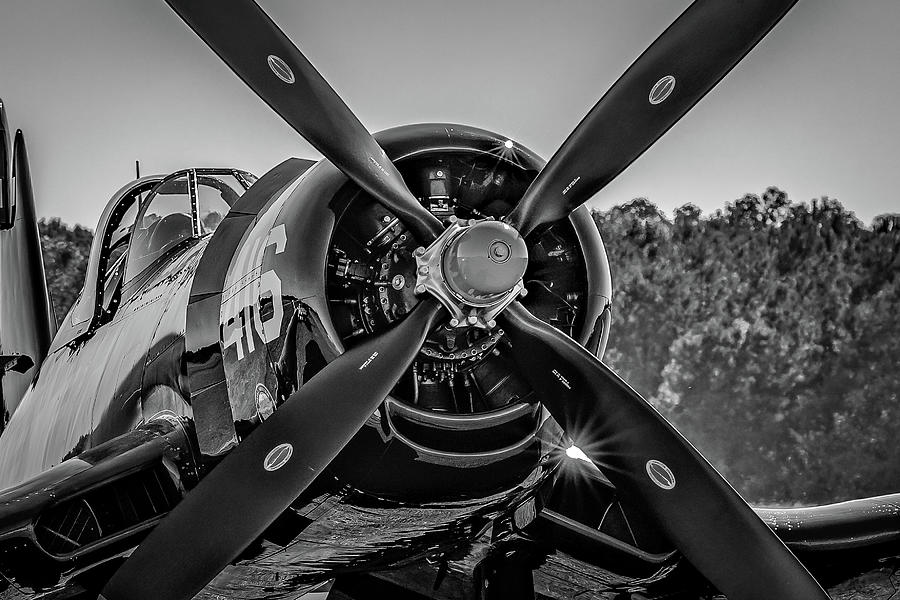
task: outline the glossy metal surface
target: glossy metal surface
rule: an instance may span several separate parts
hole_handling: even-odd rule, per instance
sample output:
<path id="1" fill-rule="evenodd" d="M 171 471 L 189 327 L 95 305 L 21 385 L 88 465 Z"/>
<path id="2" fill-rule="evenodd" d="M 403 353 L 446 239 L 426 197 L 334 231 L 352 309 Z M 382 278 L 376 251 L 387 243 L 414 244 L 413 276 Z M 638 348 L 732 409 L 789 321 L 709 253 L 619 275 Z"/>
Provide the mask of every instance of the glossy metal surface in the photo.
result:
<path id="1" fill-rule="evenodd" d="M 0 355 L 27 355 L 34 366 L 22 372 L 0 370 L 0 431 L 17 409 L 28 387 L 45 357 L 56 329 L 47 291 L 34 200 L 30 169 L 25 141 L 21 131 L 17 131 L 14 144 L 13 169 L 13 190 L 17 206 L 13 228 L 0 231 Z"/>
<path id="2" fill-rule="evenodd" d="M 260 420 L 255 391 L 261 382 L 282 399 L 343 349 L 330 321 L 321 270 L 330 234 L 329 199 L 346 184 L 346 178 L 328 163 L 321 163 L 303 181 L 261 200 L 261 213 L 234 211 L 233 219 L 249 226 L 238 235 L 221 225 L 222 237 L 195 241 L 146 275 L 128 292 L 111 320 L 92 331 L 69 327 L 56 343 L 21 415 L 0 441 L 0 487 L 11 485 L 130 430 L 160 413 L 198 418 L 198 429 L 217 430 L 224 421 L 204 421 L 196 415 L 204 397 L 196 392 L 217 389 L 216 379 L 195 379 L 182 371 L 186 334 L 206 332 L 223 351 L 229 402 L 228 429 L 245 432 Z M 525 445 L 507 460 L 501 456 L 469 466 L 461 457 L 464 478 L 452 459 L 441 464 L 419 462 L 415 449 L 400 442 L 385 444 L 376 420 L 361 433 L 332 471 L 360 482 L 361 469 L 373 470 L 394 490 L 411 477 L 421 482 L 415 496 L 434 484 L 439 495 L 476 498 L 499 494 L 527 478 L 531 490 L 553 472 L 546 467 L 535 468 L 535 461 L 550 449 L 541 443 Z M 315 553 L 333 552 L 335 569 L 346 560 L 355 562 L 374 555 L 403 556 L 412 550 L 408 530 L 394 545 L 373 539 L 348 553 L 342 543 L 330 550 L 318 544 Z M 216 310 L 201 309 L 201 303 L 215 295 L 214 269 L 203 268 L 204 279 L 196 276 L 204 259 L 221 274 L 226 269 L 222 297 L 211 302 Z M 227 328 L 229 315 L 242 317 L 253 337 L 230 337 L 236 328 Z M 206 254 L 209 243 L 229 237 L 234 256 L 230 261 L 221 260 L 228 250 Z M 455 517 L 432 513 L 436 521 L 477 513 L 481 503 L 470 501 L 454 510 Z M 273 305 L 273 273 L 283 282 L 279 306 Z M 422 128 L 412 126 L 401 139 L 408 149 Z M 442 537 L 424 526 L 418 533 L 431 544 Z M 378 463 L 367 465 L 354 457 L 368 457 L 378 447 Z M 197 321 L 186 320 L 187 307 L 197 302 Z M 226 326 L 200 327 L 211 315 Z M 537 437 L 550 440 L 559 432 L 552 428 Z M 403 510 L 394 525 L 407 528 Z M 197 358 L 210 357 L 199 342 Z M 507 474 L 506 482 L 496 479 L 497 468 Z M 292 231 L 280 242 L 279 231 Z M 84 368 L 96 364 L 104 365 L 103 369 Z M 213 372 L 200 367 L 199 375 Z"/>
<path id="3" fill-rule="evenodd" d="M 85 274 L 85 282 L 93 282 L 93 285 L 86 285 L 61 326 L 66 332 L 54 338 L 54 348 L 82 334 L 94 325 L 100 311 L 100 303 L 96 300 L 102 295 L 103 285 L 102 273 L 106 265 L 101 266 L 103 259 L 102 254 L 116 230 L 115 226 L 110 228 L 110 222 L 119 219 L 130 203 L 132 197 L 150 190 L 165 177 L 161 175 L 153 175 L 140 178 L 125 185 L 112 196 L 101 214 L 95 231 L 104 233 L 94 236 Z"/>
<path id="4" fill-rule="evenodd" d="M 300 182 L 261 215 L 247 236 L 243 252 L 232 261 L 233 269 L 226 280 L 223 301 L 224 359 L 233 414 L 239 430 L 260 420 L 256 388 L 262 382 L 279 403 L 344 349 L 343 342 L 334 330 L 322 274 L 335 217 L 338 193 L 355 194 L 355 187 L 347 187 L 347 178 L 325 160 L 305 174 Z M 384 497 L 414 498 L 418 501 L 472 498 L 511 486 L 531 471 L 535 463 L 551 449 L 554 432 L 539 429 L 542 413 L 532 414 L 530 427 L 517 422 L 510 425 L 502 413 L 459 418 L 451 427 L 464 429 L 466 421 L 478 422 L 488 438 L 493 427 L 523 432 L 514 444 L 483 455 L 462 443 L 457 452 L 438 452 L 409 443 L 410 439 L 395 435 L 389 415 L 380 410 L 333 464 L 331 470 L 339 478 Z M 406 158 L 469 152 L 495 157 L 497 135 L 460 125 L 427 124 L 400 128 L 375 135 L 394 161 L 401 165 Z M 424 414 L 428 428 L 458 436 L 437 417 Z M 233 331 L 242 314 L 249 314 L 250 327 Z M 590 261 L 588 267 L 607 273 L 608 265 Z M 269 323 L 280 323 L 280 333 L 265 333 Z M 517 161 L 533 160 L 533 156 L 523 150 Z M 585 228 L 586 235 L 598 236 L 590 220 L 590 229 Z M 282 301 L 269 304 L 277 289 Z M 278 212 L 273 222 L 268 214 Z"/>
<path id="5" fill-rule="evenodd" d="M 828 505 L 794 508 L 755 508 L 757 514 L 796 552 L 820 553 L 855 550 L 879 544 L 896 543 L 900 538 L 900 494 L 852 500 Z"/>
<path id="6" fill-rule="evenodd" d="M 575 226 L 579 244 L 592 267 L 587 269 L 588 291 L 591 297 L 581 334 L 576 339 L 583 346 L 589 349 L 599 358 L 603 358 L 608 340 L 611 321 L 612 285 L 609 261 L 603 242 L 599 234 L 593 235 L 598 230 L 590 212 L 580 207 L 568 216 Z"/>
<path id="7" fill-rule="evenodd" d="M 226 288 L 225 281 L 230 271 L 242 269 L 247 264 L 239 262 L 233 267 L 231 257 L 239 257 L 238 246 L 246 248 L 246 235 L 261 213 L 292 183 L 312 165 L 312 161 L 292 159 L 276 167 L 253 185 L 236 203 L 214 233 L 210 243 L 210 250 L 201 260 L 198 276 L 193 282 L 187 309 L 188 330 L 186 338 L 186 351 L 188 385 L 194 404 L 198 409 L 198 436 L 201 452 L 207 455 L 217 455 L 236 444 L 235 418 L 230 407 L 221 340 L 230 345 L 237 332 L 251 331 L 252 317 L 247 306 L 234 314 L 228 314 L 224 323 L 220 323 L 223 312 L 223 292 Z"/>
<path id="8" fill-rule="evenodd" d="M 163 421 L 156 421 L 145 428 L 139 429 L 101 445 L 0 493 L 0 540 L 19 538 L 34 539 L 34 518 L 61 499 L 74 497 L 99 485 L 120 478 L 127 473 L 147 467 L 157 462 L 179 460 L 188 456 L 189 445 L 183 430 Z"/>
<path id="9" fill-rule="evenodd" d="M 449 415 L 389 399 L 373 413 L 393 382 L 379 379 L 377 389 L 367 389 L 363 371 L 378 362 L 376 320 L 364 317 L 350 335 L 339 336 L 326 291 L 330 238 L 361 187 L 396 214 L 377 214 L 380 232 L 404 224 L 426 246 L 442 231 L 436 215 L 448 215 L 441 203 L 419 203 L 400 174 L 406 157 L 444 158 L 465 150 L 515 164 L 532 178 L 544 164 L 529 152 L 493 134 L 456 126 L 425 126 L 396 133 L 396 152 L 383 152 L 321 76 L 253 1 L 237 0 L 228 11 L 210 0 L 169 2 L 252 89 L 329 158 L 300 178 L 288 170 L 272 177 L 249 212 L 234 211 L 232 228 L 217 239 L 200 239 L 195 209 L 192 231 L 132 279 L 113 308 L 99 305 L 103 251 L 84 307 L 93 317 L 73 323 L 51 352 L 0 442 L 0 485 L 35 478 L 2 496 L 1 523 L 21 529 L 70 485 L 106 485 L 166 445 L 141 430 L 161 416 L 169 424 L 196 421 L 199 448 L 182 456 L 171 475 L 177 484 L 193 483 L 182 467 L 190 463 L 212 472 L 174 513 L 187 516 L 160 527 L 121 572 L 126 584 L 152 595 L 166 572 L 141 582 L 141 560 L 185 560 L 164 553 L 202 538 L 204 548 L 217 550 L 218 537 L 237 521 L 224 563 L 252 538 L 251 546 L 202 593 L 202 597 L 294 596 L 312 581 L 355 569 L 376 569 L 423 557 L 444 559 L 495 526 L 498 540 L 535 518 L 538 491 L 558 467 L 553 445 L 567 441 L 541 406 L 544 402 L 566 427 L 602 432 L 585 451 L 608 469 L 626 500 L 650 513 L 710 579 L 733 598 L 760 597 L 774 589 L 784 597 L 818 597 L 820 592 L 764 527 L 710 471 L 674 431 L 660 428 L 652 410 L 593 358 L 608 337 L 610 289 L 605 254 L 585 210 L 571 218 L 588 261 L 586 315 L 528 317 L 514 304 L 509 314 L 513 353 L 533 386 L 509 397 L 509 406 Z M 792 4 L 746 0 L 738 4 L 698 0 L 636 63 L 571 136 L 525 195 L 509 220 L 532 240 L 551 231 L 541 226 L 562 219 L 630 163 L 714 85 Z M 831 539 L 881 523 L 879 511 L 894 512 L 887 501 L 855 505 L 846 513 L 826 511 L 773 515 L 777 528 L 820 518 L 820 537 Z M 472 254 L 456 248 L 449 262 L 450 289 L 473 302 L 514 286 L 459 268 Z M 290 435 L 313 465 L 300 473 L 302 497 L 292 498 L 291 488 L 263 478 L 289 464 L 291 445 L 275 438 Z M 70 593 L 71 589 L 50 588 L 53 574 L 76 577 L 77 566 L 67 563 L 11 592 Z M 102 556 L 108 570 L 89 573 L 77 585 L 108 575 L 136 540 L 122 538 L 119 553 Z M 417 350 L 394 338 L 391 368 L 403 372 Z M 489 240 L 487 259 L 500 265 L 515 255 L 512 242 Z M 386 317 L 411 319 L 425 309 L 402 297 Z M 644 472 L 631 463 L 648 448 L 675 456 L 677 477 L 660 455 L 647 460 Z M 488 436 L 518 436 L 513 444 L 486 452 L 480 446 Z M 564 255 L 579 246 L 565 242 L 539 248 L 548 257 Z M 494 576 L 484 576 L 473 593 L 497 594 Z M 365 423 L 321 478 L 320 471 L 364 419 Z M 204 530 L 203 509 L 216 510 L 220 526 Z M 323 400 L 331 400 L 354 418 L 343 423 Z M 295 504 L 264 532 L 259 529 L 293 499 Z M 353 360 L 347 378 L 322 379 Z M 565 266 L 570 281 L 581 276 L 578 259 Z M 388 283 L 366 275 L 367 265 L 354 275 L 384 288 Z M 215 504 L 231 494 L 243 495 L 234 507 Z M 736 543 L 752 543 L 747 557 L 735 555 Z M 407 272 L 389 285 L 402 296 Z M 565 358 L 548 378 L 547 358 Z M 586 399 L 593 394 L 602 414 L 593 413 Z M 425 429 L 430 447 L 409 432 Z M 684 515 L 692 499 L 703 510 Z M 353 404 L 355 395 L 368 396 L 362 408 Z M 203 582 L 179 590 L 185 598 Z M 301 411 L 290 399 L 309 398 Z M 760 582 L 758 573 L 768 573 L 777 581 Z M 575 337 L 590 344 L 587 353 L 574 342 Z M 224 564 L 221 555 L 206 575 Z"/>
<path id="10" fill-rule="evenodd" d="M 601 468 L 625 498 L 653 520 L 685 556 L 718 589 L 735 599 L 760 600 L 771 596 L 814 600 L 828 597 L 808 571 L 696 449 L 645 400 L 602 363 L 569 338 L 547 326 L 516 303 L 502 316 L 511 338 L 515 359 L 556 419 L 590 459 Z"/>
<path id="11" fill-rule="evenodd" d="M 450 314 L 449 324 L 455 328 L 476 327 L 492 331 L 496 325 L 494 318 L 524 290 L 523 277 L 528 266 L 528 248 L 512 227 L 496 221 L 477 221 L 473 223 L 468 220 L 452 217 L 450 225 L 428 248 L 420 247 L 413 252 L 416 263 L 415 293 L 420 296 L 427 293 L 439 300 Z M 493 269 L 500 271 L 496 277 L 490 276 Z M 495 261 L 489 257 L 495 253 Z"/>
<path id="12" fill-rule="evenodd" d="M 485 221 L 473 225 L 462 232 L 449 243 L 443 254 L 442 273 L 450 288 L 464 301 L 479 305 L 494 301 L 497 295 L 509 291 L 520 281 L 525 272 L 528 262 L 527 246 L 517 232 L 507 225 L 498 221 Z"/>
<path id="13" fill-rule="evenodd" d="M 195 332 L 215 341 L 196 344 L 201 365 L 207 348 L 221 348 L 227 395 L 227 430 L 243 436 L 271 412 L 261 412 L 256 389 L 262 383 L 279 403 L 344 349 L 331 321 L 321 271 L 335 219 L 330 202 L 347 183 L 346 177 L 324 161 L 299 178 L 286 174 L 287 188 L 276 185 L 258 198 L 259 212 L 234 210 L 235 230 L 198 241 L 165 262 L 123 302 L 112 321 L 92 333 L 55 346 L 26 405 L 31 416 L 14 419 L 14 427 L 0 438 L 0 486 L 14 483 L 125 432 L 161 413 L 196 417 L 197 399 L 181 366 L 185 356 L 185 336 Z M 491 521 L 509 515 L 546 482 L 556 466 L 554 461 L 539 463 L 559 437 L 559 429 L 541 413 L 500 412 L 475 417 L 433 415 L 388 401 L 329 468 L 329 475 L 363 488 L 408 493 L 408 500 L 373 506 L 371 495 L 328 485 L 329 478 L 295 505 L 296 520 L 264 534 L 258 546 L 252 547 L 201 592 L 200 598 L 222 594 L 248 599 L 261 592 L 291 594 L 312 582 L 360 566 L 376 568 L 466 542 Z M 457 431 L 501 431 L 504 424 L 537 418 L 533 442 L 504 455 L 437 453 L 396 436 L 383 436 L 391 430 L 391 415 L 425 426 Z M 427 125 L 390 132 L 401 149 L 415 156 L 432 150 L 420 139 L 439 145 L 447 145 L 449 127 Z M 608 265 L 602 260 L 588 271 L 598 308 L 607 306 L 609 290 Z M 488 137 L 455 125 L 460 149 L 491 146 Z M 588 215 L 577 230 L 581 239 L 595 242 L 588 256 L 606 258 Z M 76 459 L 41 475 L 46 481 L 77 474 L 87 467 Z M 234 249 L 232 260 L 221 260 L 228 252 L 207 253 L 217 239 Z M 221 284 L 218 311 L 201 308 Z M 223 386 L 216 377 L 200 380 L 200 390 Z M 186 319 L 188 306 L 196 302 L 198 321 Z M 201 425 L 215 431 L 225 420 Z M 591 335 L 591 321 L 586 321 L 581 335 Z M 11 457 L 33 457 L 20 466 Z M 104 364 L 104 370 L 87 369 L 87 364 Z M 276 290 L 281 294 L 280 311 L 275 307 Z M 214 371 L 199 368 L 201 377 Z"/>
<path id="14" fill-rule="evenodd" d="M 197 241 L 166 260 L 129 292 L 110 322 L 93 330 L 80 331 L 71 328 L 55 345 L 22 416 L 0 440 L 1 486 L 13 484 L 131 429 L 159 413 L 195 416 L 202 396 L 188 393 L 191 388 L 180 368 L 185 351 L 186 307 L 195 300 L 199 303 L 215 294 L 215 280 L 196 278 L 205 251 L 215 238 Z M 239 393 L 244 383 L 256 385 L 262 380 L 281 395 L 297 388 L 314 364 L 298 351 L 319 347 L 318 355 L 333 358 L 342 350 L 328 317 L 321 272 L 324 257 L 309 250 L 325 251 L 330 234 L 326 220 L 316 218 L 316 212 L 329 212 L 328 199 L 347 182 L 345 177 L 325 162 L 304 184 L 302 195 L 298 184 L 261 203 L 269 208 L 256 217 L 244 212 L 246 224 L 255 224 L 262 238 L 249 229 L 231 241 L 236 259 L 223 262 L 221 253 L 205 254 L 211 266 L 228 266 L 219 310 L 197 314 L 227 315 L 230 299 L 251 298 L 235 315 L 252 306 L 253 310 L 245 314 L 253 338 L 229 344 L 229 329 L 214 327 L 216 344 L 224 348 L 228 384 L 236 393 L 228 395 L 235 411 L 231 427 L 241 430 L 259 420 L 255 397 Z M 402 444 L 394 444 L 381 456 L 394 464 L 384 475 L 400 484 L 405 464 L 420 472 L 423 487 L 439 479 L 450 484 L 451 495 L 471 495 L 479 489 L 499 489 L 494 472 L 504 464 L 489 460 L 476 470 L 466 466 L 466 477 L 472 481 L 461 487 L 448 475 L 457 469 L 451 463 L 440 465 L 417 464 L 416 454 Z M 404 556 L 414 549 L 407 532 L 394 544 L 383 545 L 390 537 L 363 543 L 347 555 L 342 543 L 330 550 L 318 544 L 315 553 L 334 552 L 335 569 L 345 560 L 358 561 L 367 556 Z M 534 467 L 536 457 L 548 450 L 517 452 L 511 481 L 528 478 L 533 489 L 552 471 Z M 275 307 L 266 302 L 270 274 L 283 274 L 281 327 L 273 330 L 267 324 L 275 319 Z M 347 450 L 348 460 L 384 445 L 376 426 L 360 436 L 363 443 Z M 480 502 L 464 504 L 450 513 L 432 512 L 434 520 L 462 518 L 479 510 Z M 280 246 L 278 234 L 287 225 L 303 225 L 291 245 Z M 416 534 L 431 544 L 442 537 L 432 528 L 423 528 Z M 274 260 L 284 253 L 289 259 L 281 267 Z M 242 294 L 243 282 L 251 284 L 252 295 Z M 86 364 L 105 364 L 103 370 L 85 369 Z M 395 524 L 407 528 L 403 510 Z M 294 334 L 290 344 L 282 339 L 284 332 Z M 458 539 L 459 530 L 451 527 L 451 539 Z M 217 426 L 197 421 L 200 428 Z M 245 357 L 238 360 L 238 347 Z M 216 388 L 214 383 L 199 390 Z M 235 211 L 235 221 L 243 216 Z"/>
<path id="15" fill-rule="evenodd" d="M 12 224 L 14 217 L 14 213 L 12 209 L 11 202 L 12 191 L 10 178 L 11 176 L 11 160 L 12 156 L 10 136 L 8 126 L 6 111 L 2 98 L 0 98 L 0 230 L 6 229 Z"/>
<path id="16" fill-rule="evenodd" d="M 360 428 L 412 362 L 440 312 L 437 301 L 420 305 L 393 329 L 342 354 L 290 397 L 279 409 L 240 443 L 171 513 L 169 517 L 155 529 L 105 586 L 101 595 L 110 600 L 151 600 L 161 596 L 173 600 L 189 600 L 236 558 L 246 546 L 255 540 L 322 472 Z M 180 556 L 192 556 L 193 562 L 180 561 Z"/>
<path id="17" fill-rule="evenodd" d="M 180 371 L 181 356 L 171 354 L 184 334 L 187 294 L 206 240 L 200 240 L 158 268 L 143 286 L 122 302 L 112 320 L 94 331 L 55 348 L 47 357 L 0 440 L 0 489 L 17 483 L 90 448 L 131 430 L 153 415 L 144 413 L 144 402 L 156 404 L 148 410 L 155 410 L 161 405 L 179 414 L 189 414 L 190 410 L 185 404 Z"/>
<path id="18" fill-rule="evenodd" d="M 88 467 L 76 458 L 42 475 L 40 471 L 122 434 L 161 413 L 197 419 L 198 428 L 214 434 L 245 436 L 272 412 L 259 410 L 258 386 L 263 385 L 278 405 L 344 349 L 331 321 L 322 273 L 335 216 L 331 202 L 347 183 L 347 178 L 325 161 L 298 177 L 306 165 L 285 166 L 280 183 L 260 186 L 253 209 L 235 208 L 213 237 L 196 241 L 151 272 L 123 302 L 110 322 L 55 346 L 12 428 L 0 438 L 0 487 L 40 474 L 43 484 L 79 474 Z M 560 430 L 540 412 L 510 410 L 475 416 L 430 414 L 389 399 L 329 468 L 329 479 L 295 504 L 296 522 L 265 533 L 261 541 L 221 573 L 199 596 L 213 598 L 217 593 L 247 599 L 261 592 L 292 594 L 312 582 L 361 565 L 373 569 L 470 540 L 484 525 L 511 513 L 549 478 L 556 464 L 545 461 Z M 523 419 L 536 423 L 531 442 L 499 454 L 437 452 L 393 432 L 392 419 L 402 419 L 421 426 L 458 432 L 496 432 Z M 416 157 L 458 143 L 451 151 L 489 151 L 491 136 L 464 127 L 424 125 L 386 133 L 399 149 Z M 606 311 L 610 292 L 607 263 L 590 217 L 577 210 L 572 219 L 583 219 L 576 228 L 589 261 L 588 280 L 598 321 Z M 374 507 L 368 494 L 328 485 L 331 475 L 358 488 L 408 494 L 406 499 Z M 204 403 L 203 390 L 223 395 L 228 404 Z M 596 323 L 587 318 L 580 336 L 596 336 Z M 197 364 L 195 377 L 181 367 L 186 356 Z M 195 354 L 186 351 L 185 337 L 196 336 Z M 225 372 L 224 384 L 211 366 L 218 363 Z M 874 522 L 856 512 L 859 528 Z M 104 364 L 103 370 L 84 368 L 89 364 Z"/>

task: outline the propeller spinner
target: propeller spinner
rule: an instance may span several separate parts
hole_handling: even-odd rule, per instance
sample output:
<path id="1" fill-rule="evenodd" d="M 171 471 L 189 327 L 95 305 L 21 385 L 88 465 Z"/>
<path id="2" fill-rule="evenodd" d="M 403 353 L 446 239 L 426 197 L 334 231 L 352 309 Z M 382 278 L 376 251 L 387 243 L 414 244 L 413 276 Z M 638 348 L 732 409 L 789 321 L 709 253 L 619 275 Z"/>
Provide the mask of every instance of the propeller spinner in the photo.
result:
<path id="1" fill-rule="evenodd" d="M 346 175 L 397 215 L 427 247 L 417 251 L 417 292 L 427 297 L 393 329 L 352 349 L 328 365 L 230 453 L 143 542 L 103 589 L 103 597 L 112 600 L 165 597 L 174 600 L 191 598 L 266 528 L 313 480 L 358 431 L 414 359 L 443 306 L 458 326 L 494 327 L 495 317 L 504 319 L 516 361 L 553 416 L 626 497 L 645 508 L 697 569 L 732 600 L 781 598 L 824 599 L 828 596 L 768 527 L 678 431 L 598 359 L 514 302 L 523 291 L 522 278 L 528 259 L 523 236 L 567 216 L 620 173 L 694 105 L 785 15 L 796 0 L 698 0 L 681 15 L 606 93 L 558 150 L 505 221 L 453 222 L 447 229 L 418 203 L 380 147 L 312 65 L 252 0 L 167 0 L 181 17 L 258 95 Z"/>
<path id="2" fill-rule="evenodd" d="M 414 253 L 417 264 L 416 292 L 420 294 L 427 292 L 437 298 L 451 314 L 450 326 L 455 327 L 475 326 L 491 330 L 496 324 L 494 318 L 520 295 L 526 294 L 522 279 L 528 264 L 527 247 L 524 240 L 515 229 L 502 222 L 487 220 L 470 222 L 453 218 L 449 226 L 428 249 L 420 247 Z"/>

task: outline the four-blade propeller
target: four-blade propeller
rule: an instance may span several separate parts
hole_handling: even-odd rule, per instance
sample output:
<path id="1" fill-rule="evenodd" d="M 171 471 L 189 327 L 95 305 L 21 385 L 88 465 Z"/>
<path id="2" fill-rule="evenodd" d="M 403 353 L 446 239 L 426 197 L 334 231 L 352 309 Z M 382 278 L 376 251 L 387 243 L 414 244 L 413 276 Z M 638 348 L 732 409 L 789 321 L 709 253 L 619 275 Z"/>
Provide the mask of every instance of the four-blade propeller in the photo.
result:
<path id="1" fill-rule="evenodd" d="M 772 598 L 825 599 L 827 595 L 785 546 L 706 460 L 648 403 L 585 349 L 514 302 L 503 314 L 514 359 L 555 419 L 630 501 L 646 510 L 697 569 L 732 600 Z M 205 586 L 247 546 L 313 481 L 359 430 L 411 364 L 442 309 L 434 299 L 427 298 L 397 326 L 341 355 L 305 384 L 207 475 L 134 552 L 103 589 L 102 597 L 111 600 L 150 598 L 188 599 Z M 637 60 L 582 121 L 541 172 L 506 221 L 523 235 L 566 217 L 621 172 L 704 96 L 784 15 L 797 0 L 698 0 Z M 441 223 L 418 203 L 385 153 L 314 67 L 252 0 L 166 0 L 197 34 L 266 102 L 340 170 L 401 218 L 423 244 L 431 244 L 443 230 Z"/>
<path id="2" fill-rule="evenodd" d="M 737 64 L 795 4 L 797 0 L 697 0 L 637 59 L 596 104 L 557 151 L 531 185 L 507 220 L 525 237 L 536 228 L 562 219 L 608 184 L 679 120 Z"/>

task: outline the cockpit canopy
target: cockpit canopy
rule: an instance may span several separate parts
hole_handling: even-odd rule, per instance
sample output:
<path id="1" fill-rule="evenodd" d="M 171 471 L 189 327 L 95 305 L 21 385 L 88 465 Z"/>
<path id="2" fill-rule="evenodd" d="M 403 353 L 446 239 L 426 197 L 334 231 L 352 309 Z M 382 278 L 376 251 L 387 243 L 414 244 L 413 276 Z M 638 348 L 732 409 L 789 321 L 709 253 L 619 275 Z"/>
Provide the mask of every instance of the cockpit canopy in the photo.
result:
<path id="1" fill-rule="evenodd" d="M 88 262 L 84 288 L 70 314 L 71 335 L 78 335 L 112 318 L 125 286 L 182 245 L 211 234 L 217 227 L 237 200 L 257 179 L 254 175 L 239 169 L 184 169 L 165 177 L 153 176 L 135 180 L 118 191 L 107 205 L 99 221 Z"/>
<path id="2" fill-rule="evenodd" d="M 130 248 L 125 269 L 126 282 L 131 280 L 164 255 L 184 241 L 205 236 L 213 232 L 235 202 L 255 179 L 251 174 L 239 171 L 219 169 L 192 169 L 173 174 L 156 185 L 140 206 L 132 231 Z"/>

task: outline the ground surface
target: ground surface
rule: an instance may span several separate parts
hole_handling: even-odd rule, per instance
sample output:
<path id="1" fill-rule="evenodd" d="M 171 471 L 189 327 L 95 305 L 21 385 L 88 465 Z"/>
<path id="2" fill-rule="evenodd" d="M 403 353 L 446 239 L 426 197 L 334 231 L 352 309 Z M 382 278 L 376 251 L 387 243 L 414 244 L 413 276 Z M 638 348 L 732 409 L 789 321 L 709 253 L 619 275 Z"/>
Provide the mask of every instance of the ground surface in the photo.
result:
<path id="1" fill-rule="evenodd" d="M 900 600 L 900 573 L 896 565 L 866 573 L 828 590 L 833 600 Z"/>

